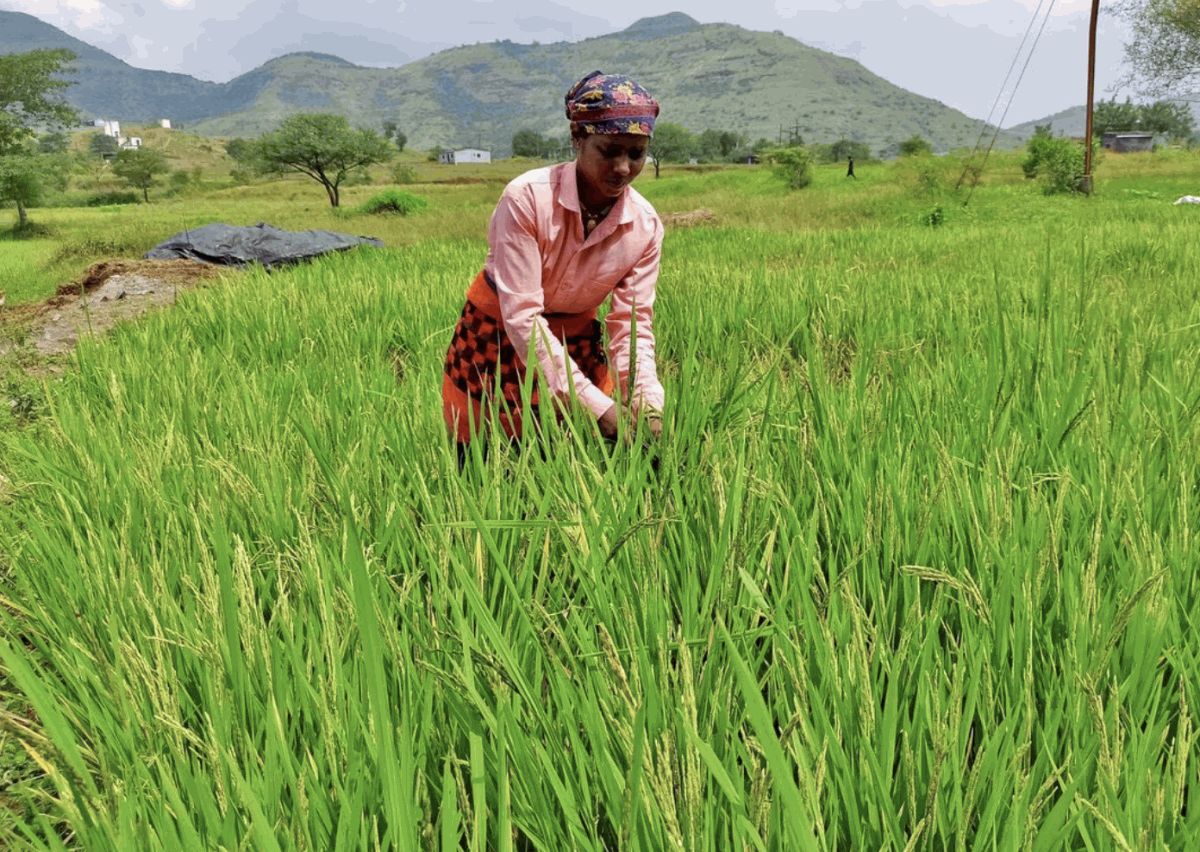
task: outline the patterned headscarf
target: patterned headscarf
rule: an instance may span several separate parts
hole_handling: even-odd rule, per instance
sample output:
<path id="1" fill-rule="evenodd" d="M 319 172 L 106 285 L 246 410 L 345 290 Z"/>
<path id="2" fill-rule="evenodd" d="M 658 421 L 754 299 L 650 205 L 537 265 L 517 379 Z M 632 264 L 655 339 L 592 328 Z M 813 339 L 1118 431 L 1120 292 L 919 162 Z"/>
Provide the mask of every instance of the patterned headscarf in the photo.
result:
<path id="1" fill-rule="evenodd" d="M 594 71 L 582 78 L 565 96 L 565 111 L 573 131 L 577 129 L 589 134 L 633 134 L 651 136 L 660 109 L 659 104 L 651 94 L 627 76 L 604 74 L 600 71 Z"/>

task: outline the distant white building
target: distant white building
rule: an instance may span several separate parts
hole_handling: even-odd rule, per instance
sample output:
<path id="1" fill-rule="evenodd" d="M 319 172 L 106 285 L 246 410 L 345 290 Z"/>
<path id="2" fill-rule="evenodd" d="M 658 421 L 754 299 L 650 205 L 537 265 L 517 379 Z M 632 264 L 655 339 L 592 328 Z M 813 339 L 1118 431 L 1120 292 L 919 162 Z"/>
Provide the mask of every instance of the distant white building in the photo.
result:
<path id="1" fill-rule="evenodd" d="M 445 164 L 466 164 L 491 163 L 491 152 L 487 150 L 471 148 L 461 148 L 463 149 L 445 150 L 439 156 L 439 162 Z"/>
<path id="2" fill-rule="evenodd" d="M 101 130 L 104 135 L 115 138 L 120 138 L 121 132 L 119 121 L 98 118 L 93 121 L 93 126 Z"/>
<path id="3" fill-rule="evenodd" d="M 161 128 L 166 129 L 171 129 L 171 123 L 170 119 L 162 118 L 159 123 Z"/>
<path id="4" fill-rule="evenodd" d="M 142 138 L 134 136 L 135 137 L 119 137 L 118 142 L 119 147 L 123 149 L 138 149 L 142 147 Z"/>

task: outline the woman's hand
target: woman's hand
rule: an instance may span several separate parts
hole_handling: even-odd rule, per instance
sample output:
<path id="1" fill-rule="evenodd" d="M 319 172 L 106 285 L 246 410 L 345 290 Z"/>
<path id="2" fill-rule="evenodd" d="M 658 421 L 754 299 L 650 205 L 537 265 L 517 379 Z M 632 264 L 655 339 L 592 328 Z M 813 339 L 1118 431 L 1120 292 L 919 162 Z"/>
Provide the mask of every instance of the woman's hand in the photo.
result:
<path id="1" fill-rule="evenodd" d="M 600 430 L 605 439 L 616 440 L 618 436 L 618 405 L 614 402 L 598 420 Z M 655 439 L 660 438 L 662 431 L 662 415 L 654 410 L 645 415 L 646 428 Z M 627 440 L 632 440 L 632 428 L 627 434 Z"/>
<path id="2" fill-rule="evenodd" d="M 604 438 L 611 440 L 616 440 L 618 433 L 617 406 L 615 402 L 599 417 L 598 422 L 599 428 Z"/>

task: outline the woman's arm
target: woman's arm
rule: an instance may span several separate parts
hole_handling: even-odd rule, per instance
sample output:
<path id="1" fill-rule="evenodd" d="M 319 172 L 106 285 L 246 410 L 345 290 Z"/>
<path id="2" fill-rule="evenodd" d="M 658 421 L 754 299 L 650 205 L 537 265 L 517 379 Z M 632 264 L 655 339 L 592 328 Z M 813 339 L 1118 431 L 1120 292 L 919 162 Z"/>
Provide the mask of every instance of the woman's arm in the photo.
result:
<path id="1" fill-rule="evenodd" d="M 664 391 L 657 377 L 653 323 L 654 308 L 663 236 L 662 224 L 656 218 L 654 232 L 641 258 L 613 291 L 611 307 L 606 319 L 609 341 L 609 358 L 618 373 L 620 394 L 630 397 L 634 412 L 661 413 L 664 405 Z M 633 372 L 632 393 L 629 377 Z"/>
<path id="2" fill-rule="evenodd" d="M 533 211 L 527 200 L 517 191 L 505 191 L 489 223 L 489 243 L 492 249 L 491 268 L 505 329 L 520 360 L 525 364 L 532 340 L 536 343 L 538 367 L 543 384 L 558 400 L 569 401 L 572 393 L 598 420 L 613 404 L 613 400 L 586 376 L 551 332 L 544 318 L 544 295 L 542 285 L 542 265 Z"/>

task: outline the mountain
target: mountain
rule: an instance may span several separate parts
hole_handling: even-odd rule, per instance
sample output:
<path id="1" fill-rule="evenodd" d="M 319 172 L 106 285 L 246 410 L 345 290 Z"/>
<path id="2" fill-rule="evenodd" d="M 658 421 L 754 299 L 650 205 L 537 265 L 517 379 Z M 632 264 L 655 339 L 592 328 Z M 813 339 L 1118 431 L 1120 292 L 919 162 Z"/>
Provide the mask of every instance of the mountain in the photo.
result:
<path id="1" fill-rule="evenodd" d="M 405 3 L 371 0 L 203 0 L 0 0 L 0 8 L 27 12 L 135 66 L 185 73 L 204 80 L 227 81 L 281 55 L 301 51 L 332 53 L 365 67 L 398 67 L 452 46 L 510 39 L 521 43 L 571 41 L 612 33 L 635 18 L 671 10 L 668 0 L 612 0 L 604 4 L 587 4 L 581 0 L 524 0 L 514 4 L 491 0 L 419 0 Z M 726 21 L 757 31 L 778 30 L 809 45 L 860 61 L 867 69 L 901 87 L 929 96 L 978 119 L 986 116 L 1037 6 L 1030 0 L 757 0 L 733 4 L 695 0 L 675 5 L 702 21 Z M 1038 8 L 1053 7 L 1025 81 L 1005 121 L 1015 123 L 1057 111 L 1082 99 L 1089 0 L 1059 0 Z M 1115 93 L 1130 25 L 1103 2 L 1098 45 L 1097 92 Z"/>
<path id="2" fill-rule="evenodd" d="M 198 131 L 214 135 L 258 135 L 296 111 L 340 111 L 357 124 L 379 127 L 385 119 L 398 122 L 414 147 L 484 145 L 505 153 L 515 130 L 525 127 L 544 133 L 562 134 L 566 129 L 561 106 L 563 93 L 582 73 L 595 68 L 632 74 L 664 103 L 662 118 L 694 129 L 735 129 L 754 137 L 776 138 L 782 129 L 795 124 L 810 142 L 850 137 L 880 149 L 919 133 L 940 149 L 974 143 L 981 123 L 943 104 L 895 86 L 854 61 L 813 48 L 780 33 L 755 32 L 727 24 L 701 24 L 681 13 L 639 20 L 621 32 L 580 41 L 540 45 L 502 41 L 452 48 L 397 68 L 364 68 L 324 54 L 286 54 L 224 84 L 207 83 L 181 75 L 142 71 L 58 32 L 59 43 L 36 46 L 66 46 L 80 53 L 79 85 L 68 93 L 69 100 L 91 113 L 127 120 L 183 119 Z M 28 49 L 28 40 L 9 38 L 11 13 L 0 13 L 0 50 Z"/>
<path id="3" fill-rule="evenodd" d="M 308 51 L 336 54 L 360 66 L 396 67 L 453 46 L 509 38 L 523 42 L 573 40 L 614 31 L 607 9 L 590 9 L 578 0 L 521 0 L 517 3 L 488 0 L 336 0 L 51 0 L 0 0 L 0 9 L 27 12 L 135 66 L 189 74 L 200 79 L 226 82 L 286 53 Z"/>
<path id="4" fill-rule="evenodd" d="M 1082 137 L 1085 131 L 1086 115 L 1086 106 L 1074 106 L 1045 117 L 1018 124 L 1008 129 L 1010 133 L 1023 140 L 1029 139 L 1033 134 L 1037 126 L 1050 124 L 1051 132 L 1055 135 L 1078 137 Z"/>
<path id="5" fill-rule="evenodd" d="M 932 96 L 974 117 L 985 118 L 1017 53 L 1034 9 L 1014 0 L 992 0 L 936 6 L 918 1 L 901 4 L 895 0 L 863 0 L 839 3 L 834 11 L 803 8 L 781 25 L 784 31 L 809 45 L 854 59 L 896 85 Z M 1055 111 L 1084 97 L 1086 75 L 1088 14 L 1050 15 L 1005 121 L 1014 123 Z M 1107 14 L 1100 18 L 1096 93 L 1107 92 L 1121 76 L 1122 40 L 1128 35 L 1125 21 Z"/>
<path id="6" fill-rule="evenodd" d="M 326 98 L 357 122 L 377 126 L 386 119 L 396 120 L 408 133 L 412 146 L 481 144 L 505 151 L 514 131 L 522 127 L 560 135 L 565 129 L 561 105 L 562 94 L 582 73 L 595 68 L 628 72 L 655 93 L 664 105 L 662 118 L 693 128 L 735 128 L 753 137 L 777 138 L 781 127 L 796 125 L 809 140 L 832 140 L 844 135 L 881 148 L 919 132 L 941 149 L 975 142 L 980 123 L 937 102 L 908 92 L 867 71 L 857 62 L 814 49 L 782 34 L 753 32 L 727 24 L 700 24 L 683 14 L 642 19 L 621 32 L 574 43 L 528 45 L 505 41 L 454 48 L 395 69 L 328 68 L 291 56 L 267 64 L 272 76 L 251 105 L 199 123 L 199 130 L 218 135 L 262 132 L 296 109 L 316 108 Z"/>
<path id="7" fill-rule="evenodd" d="M 66 94 L 67 100 L 80 110 L 84 118 L 103 117 L 146 122 L 166 116 L 181 122 L 210 116 L 231 107 L 226 88 L 218 84 L 201 81 L 187 75 L 138 69 L 29 15 L 15 12 L 0 11 L 0 54 L 40 49 L 66 48 L 77 55 L 73 73 L 69 77 L 73 84 Z M 239 91 L 246 99 L 253 95 L 244 88 Z M 244 104 L 234 101 L 233 108 L 241 108 Z"/>

